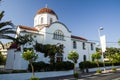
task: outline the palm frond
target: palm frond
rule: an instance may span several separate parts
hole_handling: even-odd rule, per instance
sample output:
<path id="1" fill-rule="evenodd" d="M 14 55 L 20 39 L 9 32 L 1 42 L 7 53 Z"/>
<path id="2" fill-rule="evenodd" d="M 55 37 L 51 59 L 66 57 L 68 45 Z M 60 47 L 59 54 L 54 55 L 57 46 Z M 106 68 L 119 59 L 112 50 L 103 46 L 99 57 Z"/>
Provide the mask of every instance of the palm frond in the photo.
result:
<path id="1" fill-rule="evenodd" d="M 4 11 L 0 12 L 0 22 L 1 20 L 2 19 L 4 15 Z"/>
<path id="2" fill-rule="evenodd" d="M 0 39 L 9 39 L 15 41 L 16 39 L 15 38 L 8 35 L 0 35 Z"/>
<path id="3" fill-rule="evenodd" d="M 0 28 L 2 28 L 9 25 L 12 27 L 11 25 L 14 25 L 10 22 L 12 21 L 7 21 L 5 22 L 1 22 L 0 24 Z"/>
<path id="4" fill-rule="evenodd" d="M 0 35 L 3 34 L 16 34 L 16 31 L 14 30 L 0 30 Z"/>
<path id="5" fill-rule="evenodd" d="M 0 31 L 0 32 L 10 30 L 13 28 L 3 28 L 5 29 L 1 28 Z"/>

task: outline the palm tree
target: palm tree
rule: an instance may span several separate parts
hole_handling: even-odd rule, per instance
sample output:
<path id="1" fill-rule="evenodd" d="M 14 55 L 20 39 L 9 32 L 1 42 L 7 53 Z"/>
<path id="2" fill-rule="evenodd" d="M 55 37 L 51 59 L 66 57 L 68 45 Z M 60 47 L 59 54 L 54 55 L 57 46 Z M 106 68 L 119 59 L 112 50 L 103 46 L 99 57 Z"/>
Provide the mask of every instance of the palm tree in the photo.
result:
<path id="1" fill-rule="evenodd" d="M 2 18 L 4 17 L 4 11 L 0 12 L 0 39 L 6 39 L 15 40 L 15 38 L 7 34 L 16 34 L 16 32 L 17 31 L 13 30 L 14 26 L 12 22 L 10 21 L 6 21 L 2 22 Z M 2 44 L 1 40 L 0 43 L 1 44 Z M 4 48 L 4 47 L 3 46 L 3 48 Z"/>

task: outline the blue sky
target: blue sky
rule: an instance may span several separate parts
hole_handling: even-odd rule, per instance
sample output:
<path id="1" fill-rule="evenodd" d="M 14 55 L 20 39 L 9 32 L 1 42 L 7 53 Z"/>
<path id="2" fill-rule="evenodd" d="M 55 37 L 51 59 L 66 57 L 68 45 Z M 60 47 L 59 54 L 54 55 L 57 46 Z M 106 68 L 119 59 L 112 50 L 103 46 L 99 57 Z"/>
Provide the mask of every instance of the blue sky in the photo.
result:
<path id="1" fill-rule="evenodd" d="M 5 16 L 3 20 L 12 20 L 12 22 L 16 25 L 22 25 L 31 26 L 32 28 L 33 24 L 34 20 L 33 20 L 36 13 L 39 9 L 44 8 L 47 3 L 48 7 L 55 11 L 58 16 L 60 22 L 63 22 L 69 29 L 73 33 L 71 34 L 79 36 L 89 39 L 87 40 L 99 41 L 98 32 L 98 28 L 100 27 L 104 27 L 104 30 L 100 33 L 106 35 L 107 42 L 117 42 L 120 38 L 120 0 L 3 0 L 3 1 L 0 5 L 0 10 L 4 10 L 5 12 Z M 111 45 L 115 46 L 117 43 L 108 43 Z"/>

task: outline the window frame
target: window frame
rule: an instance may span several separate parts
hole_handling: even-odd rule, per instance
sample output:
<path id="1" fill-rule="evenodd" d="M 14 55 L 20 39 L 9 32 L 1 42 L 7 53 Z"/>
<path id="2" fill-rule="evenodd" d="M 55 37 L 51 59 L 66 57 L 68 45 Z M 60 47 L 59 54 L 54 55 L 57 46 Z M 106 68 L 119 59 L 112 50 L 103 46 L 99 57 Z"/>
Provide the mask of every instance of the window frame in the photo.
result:
<path id="1" fill-rule="evenodd" d="M 58 40 L 64 40 L 64 33 L 60 30 L 56 30 L 53 34 L 53 39 Z"/>

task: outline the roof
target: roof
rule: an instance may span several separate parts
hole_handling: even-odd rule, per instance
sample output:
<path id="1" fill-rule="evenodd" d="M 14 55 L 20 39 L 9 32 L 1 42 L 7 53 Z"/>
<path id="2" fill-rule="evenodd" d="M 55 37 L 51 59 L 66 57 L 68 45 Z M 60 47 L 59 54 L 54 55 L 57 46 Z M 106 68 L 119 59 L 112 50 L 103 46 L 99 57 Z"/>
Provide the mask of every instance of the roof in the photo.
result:
<path id="1" fill-rule="evenodd" d="M 34 28 L 26 26 L 21 26 L 20 24 L 19 28 L 28 30 L 35 31 L 39 31 L 35 28 Z"/>
<path id="2" fill-rule="evenodd" d="M 38 10 L 37 14 L 48 13 L 55 15 L 57 14 L 51 9 L 49 8 L 43 8 L 39 10 Z"/>
<path id="3" fill-rule="evenodd" d="M 18 44 L 14 43 L 12 43 L 9 48 L 10 49 L 16 49 L 18 46 Z"/>
<path id="4" fill-rule="evenodd" d="M 58 17 L 54 11 L 52 9 L 48 8 L 43 8 L 39 10 L 38 10 L 37 14 L 48 13 L 56 16 L 58 20 Z"/>
<path id="5" fill-rule="evenodd" d="M 17 49 L 15 50 L 19 51 L 21 50 L 20 46 L 16 43 L 12 43 L 9 48 L 10 49 Z"/>
<path id="6" fill-rule="evenodd" d="M 87 41 L 88 40 L 82 37 L 71 35 L 71 38 L 83 40 Z"/>

